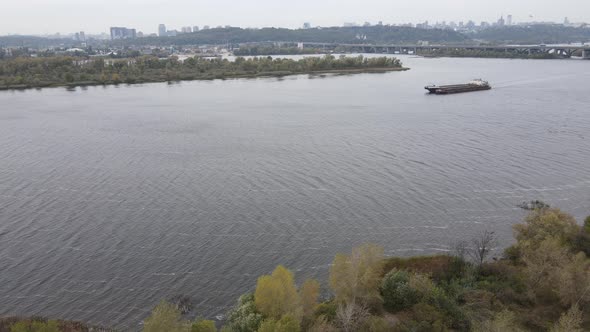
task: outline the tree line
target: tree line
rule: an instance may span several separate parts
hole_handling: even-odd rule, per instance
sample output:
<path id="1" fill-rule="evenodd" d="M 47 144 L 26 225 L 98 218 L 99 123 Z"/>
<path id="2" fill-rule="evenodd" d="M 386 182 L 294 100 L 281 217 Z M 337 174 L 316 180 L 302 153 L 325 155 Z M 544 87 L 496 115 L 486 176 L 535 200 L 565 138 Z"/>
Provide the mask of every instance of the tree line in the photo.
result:
<path id="1" fill-rule="evenodd" d="M 315 280 L 307 280 L 297 287 L 293 272 L 280 265 L 272 273 L 258 278 L 254 292 L 241 296 L 221 330 L 227 332 L 374 331 L 472 331 L 479 332 L 498 331 L 513 332 L 528 331 L 581 332 L 590 328 L 590 258 L 590 216 L 581 227 L 572 216 L 547 206 L 533 209 L 523 222 L 514 226 L 516 243 L 502 252 L 497 251 L 497 240 L 494 232 L 485 231 L 470 241 L 454 243 L 450 255 L 406 258 L 385 258 L 381 247 L 369 244 L 354 248 L 349 254 L 338 254 L 331 265 L 328 284 L 333 297 L 320 299 L 321 284 Z M 144 332 L 173 331 L 218 332 L 215 322 L 201 319 L 191 322 L 183 320 L 178 310 L 171 303 L 161 302 L 145 322 Z"/>
<path id="2" fill-rule="evenodd" d="M 398 70 L 402 69 L 402 64 L 399 59 L 388 57 L 368 58 L 360 56 L 352 57 L 327 55 L 322 57 L 310 57 L 298 60 L 281 58 L 261 57 L 248 58 L 238 57 L 233 61 L 227 59 L 194 57 L 181 61 L 176 57 L 161 59 L 151 56 L 121 59 L 58 57 L 28 58 L 19 58 L 0 61 L 0 89 L 58 86 L 65 86 L 152 82 L 160 82 L 184 80 L 214 79 L 240 77 L 269 76 L 277 76 L 332 71 L 351 71 Z"/>
<path id="3" fill-rule="evenodd" d="M 523 222 L 513 226 L 516 242 L 502 252 L 497 249 L 497 238 L 493 231 L 485 231 L 470 241 L 460 241 L 450 246 L 452 250 L 446 255 L 413 257 L 409 258 L 385 257 L 383 248 L 369 243 L 355 248 L 349 253 L 336 255 L 330 267 L 327 284 L 332 294 L 327 298 L 319 297 L 323 286 L 318 280 L 309 279 L 297 286 L 294 273 L 284 266 L 279 266 L 269 274 L 258 278 L 254 292 L 241 296 L 220 329 L 214 321 L 198 318 L 191 321 L 182 316 L 188 301 L 162 302 L 156 306 L 143 324 L 143 332 L 337 332 L 436 331 L 513 332 L 536 331 L 565 332 L 582 332 L 590 329 L 590 216 L 581 227 L 571 215 L 543 204 L 535 206 Z M 88 327 L 70 323 L 39 319 L 19 320 L 9 319 L 11 332 L 38 332 L 87 331 Z"/>

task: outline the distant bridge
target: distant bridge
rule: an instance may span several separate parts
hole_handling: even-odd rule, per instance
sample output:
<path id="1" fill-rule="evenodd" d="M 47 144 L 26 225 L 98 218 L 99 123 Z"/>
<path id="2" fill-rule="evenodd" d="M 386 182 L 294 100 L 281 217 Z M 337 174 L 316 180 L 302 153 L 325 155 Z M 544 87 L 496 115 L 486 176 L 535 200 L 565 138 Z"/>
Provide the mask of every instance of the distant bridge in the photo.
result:
<path id="1" fill-rule="evenodd" d="M 347 44 L 329 43 L 303 42 L 305 43 L 298 43 L 304 47 L 322 48 L 328 50 L 333 50 L 339 47 L 343 47 L 349 50 L 357 50 L 362 53 L 406 54 L 417 54 L 448 50 L 488 51 L 497 52 L 502 52 L 523 55 L 546 54 L 553 54 L 565 57 L 571 57 L 576 54 L 585 59 L 590 59 L 590 45 L 496 45 L 492 46 L 472 45 L 423 45 L 401 44 Z"/>
<path id="2" fill-rule="evenodd" d="M 426 54 L 438 51 L 451 51 L 456 50 L 479 51 L 502 52 L 509 54 L 520 55 L 553 54 L 568 58 L 574 56 L 578 56 L 584 59 L 590 59 L 590 45 L 466 45 L 449 45 L 435 44 L 429 45 L 407 44 L 357 44 L 335 43 L 305 42 L 296 43 L 294 42 L 268 42 L 243 43 L 245 45 L 261 44 L 290 45 L 297 44 L 301 47 L 308 48 L 320 48 L 329 51 L 333 51 L 339 48 L 345 48 L 349 51 L 364 53 L 403 54 Z"/>

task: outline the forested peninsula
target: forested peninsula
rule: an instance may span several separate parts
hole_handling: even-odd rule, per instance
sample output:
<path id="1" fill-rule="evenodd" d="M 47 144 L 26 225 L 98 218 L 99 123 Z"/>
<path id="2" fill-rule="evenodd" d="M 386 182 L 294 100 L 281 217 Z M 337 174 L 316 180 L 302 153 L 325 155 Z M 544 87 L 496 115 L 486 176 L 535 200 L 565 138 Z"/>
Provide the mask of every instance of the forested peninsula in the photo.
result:
<path id="1" fill-rule="evenodd" d="M 350 253 L 337 255 L 331 264 L 328 280 L 321 283 L 310 278 L 297 286 L 292 270 L 279 265 L 272 273 L 258 277 L 253 293 L 243 295 L 223 320 L 218 322 L 199 318 L 191 320 L 183 316 L 191 306 L 190 299 L 182 297 L 159 303 L 143 323 L 143 332 L 318 332 L 357 331 L 380 332 L 463 331 L 486 332 L 492 331 L 513 332 L 536 331 L 565 332 L 590 331 L 590 216 L 581 227 L 572 216 L 557 209 L 537 203 L 522 207 L 532 210 L 522 223 L 513 225 L 516 243 L 503 251 L 498 250 L 495 232 L 488 230 L 471 239 L 453 244 L 448 254 L 407 258 L 385 257 L 383 248 L 370 244 L 354 248 Z M 78 323 L 40 319 L 10 319 L 0 319 L 0 331 L 15 332 L 104 331 L 108 329 L 92 329 Z M 329 287 L 331 296 L 320 298 L 321 288 Z"/>
<path id="2" fill-rule="evenodd" d="M 352 57 L 327 55 L 320 57 L 308 57 L 300 60 L 265 57 L 244 58 L 240 56 L 233 61 L 220 58 L 191 57 L 181 62 L 176 56 L 164 59 L 152 56 L 123 59 L 59 57 L 20 58 L 0 60 L 0 90 L 66 86 L 77 86 L 144 83 L 151 82 L 170 82 L 174 81 L 283 76 L 301 74 L 335 73 L 340 74 L 385 72 L 406 70 L 399 59 L 388 57 L 369 58 L 361 56 Z"/>

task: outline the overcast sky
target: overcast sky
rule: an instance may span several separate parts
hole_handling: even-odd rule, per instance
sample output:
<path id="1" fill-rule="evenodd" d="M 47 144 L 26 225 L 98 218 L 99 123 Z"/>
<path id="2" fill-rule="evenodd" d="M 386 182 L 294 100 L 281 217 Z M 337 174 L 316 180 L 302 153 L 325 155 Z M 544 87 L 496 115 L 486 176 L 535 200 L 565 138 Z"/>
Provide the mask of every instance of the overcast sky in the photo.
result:
<path id="1" fill-rule="evenodd" d="M 48 34 L 57 32 L 66 33 L 81 31 L 89 33 L 107 32 L 110 26 L 123 26 L 136 28 L 146 33 L 156 32 L 158 23 L 164 23 L 171 29 L 178 29 L 182 26 L 227 25 L 246 27 L 299 27 L 306 21 L 315 26 L 327 26 L 340 25 L 344 22 L 371 22 L 398 23 L 428 21 L 466 21 L 472 18 L 475 22 L 496 20 L 502 15 L 512 14 L 515 21 L 546 20 L 562 22 L 566 16 L 573 22 L 585 21 L 590 23 L 590 0 L 394 0 L 221 0 L 17 0 L 0 0 L 0 34 Z"/>

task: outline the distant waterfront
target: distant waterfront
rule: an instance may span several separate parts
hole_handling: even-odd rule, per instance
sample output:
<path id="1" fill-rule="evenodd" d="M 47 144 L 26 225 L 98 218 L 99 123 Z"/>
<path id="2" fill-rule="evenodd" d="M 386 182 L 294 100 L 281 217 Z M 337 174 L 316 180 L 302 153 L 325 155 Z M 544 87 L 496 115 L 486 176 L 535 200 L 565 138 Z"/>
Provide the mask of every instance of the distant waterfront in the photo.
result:
<path id="1" fill-rule="evenodd" d="M 0 60 L 0 90 L 21 89 L 64 86 L 68 87 L 102 85 L 148 83 L 235 78 L 278 77 L 301 74 L 323 74 L 330 73 L 337 74 L 378 73 L 407 70 L 398 59 L 390 57 L 376 57 L 366 58 L 361 55 L 354 57 L 325 55 L 298 59 L 262 57 L 237 57 L 232 59 L 191 57 L 181 60 L 175 56 L 165 59 L 149 56 L 113 60 L 108 58 L 49 57 Z"/>

